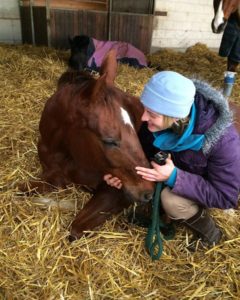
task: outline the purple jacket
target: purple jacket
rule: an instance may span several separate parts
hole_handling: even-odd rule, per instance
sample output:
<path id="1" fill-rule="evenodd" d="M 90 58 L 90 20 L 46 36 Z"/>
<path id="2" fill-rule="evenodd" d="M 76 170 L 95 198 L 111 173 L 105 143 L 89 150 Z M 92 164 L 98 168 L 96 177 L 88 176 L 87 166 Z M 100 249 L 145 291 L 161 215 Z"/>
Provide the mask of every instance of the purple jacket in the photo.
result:
<path id="1" fill-rule="evenodd" d="M 232 124 L 232 114 L 229 109 L 228 103 L 221 93 L 211 87 L 206 83 L 197 80 L 193 80 L 197 90 L 195 101 L 197 112 L 197 117 L 195 127 L 193 133 L 198 133 L 205 134 L 205 143 L 200 151 L 185 150 L 185 151 L 171 153 L 174 163 L 177 168 L 177 176 L 175 184 L 171 191 L 176 194 L 195 201 L 205 207 L 227 209 L 236 207 L 240 190 L 240 136 L 236 129 Z"/>

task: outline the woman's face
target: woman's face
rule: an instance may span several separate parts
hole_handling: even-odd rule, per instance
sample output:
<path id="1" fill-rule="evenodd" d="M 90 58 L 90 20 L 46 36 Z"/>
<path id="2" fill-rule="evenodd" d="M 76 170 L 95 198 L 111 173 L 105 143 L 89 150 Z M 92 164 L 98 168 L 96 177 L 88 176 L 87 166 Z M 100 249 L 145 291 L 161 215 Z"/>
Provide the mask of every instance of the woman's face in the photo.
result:
<path id="1" fill-rule="evenodd" d="M 169 125 L 167 126 L 164 121 L 164 115 L 158 114 L 145 107 L 144 110 L 144 112 L 141 118 L 142 121 L 146 121 L 148 124 L 148 130 L 152 132 L 155 132 L 164 130 L 168 128 L 169 126 Z"/>

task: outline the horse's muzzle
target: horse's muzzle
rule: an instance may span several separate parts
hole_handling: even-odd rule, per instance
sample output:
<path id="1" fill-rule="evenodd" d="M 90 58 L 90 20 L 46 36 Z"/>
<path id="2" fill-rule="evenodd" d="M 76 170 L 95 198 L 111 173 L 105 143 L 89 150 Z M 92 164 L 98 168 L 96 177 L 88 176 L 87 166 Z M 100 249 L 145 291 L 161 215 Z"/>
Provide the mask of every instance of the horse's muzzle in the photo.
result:
<path id="1" fill-rule="evenodd" d="M 216 28 L 214 24 L 214 19 L 213 19 L 211 24 L 212 32 L 216 34 L 218 34 L 224 31 L 225 28 L 227 23 L 226 21 L 223 23 L 222 23 Z"/>
<path id="2" fill-rule="evenodd" d="M 138 191 L 131 189 L 131 191 L 124 189 L 124 194 L 126 198 L 131 203 L 135 203 L 144 204 L 149 203 L 152 199 L 154 194 L 154 190 L 148 189 L 140 191 Z"/>
<path id="3" fill-rule="evenodd" d="M 153 196 L 154 193 L 152 192 L 146 192 L 144 193 L 143 193 L 139 200 L 141 201 L 139 202 L 146 203 L 147 203 L 152 200 Z"/>

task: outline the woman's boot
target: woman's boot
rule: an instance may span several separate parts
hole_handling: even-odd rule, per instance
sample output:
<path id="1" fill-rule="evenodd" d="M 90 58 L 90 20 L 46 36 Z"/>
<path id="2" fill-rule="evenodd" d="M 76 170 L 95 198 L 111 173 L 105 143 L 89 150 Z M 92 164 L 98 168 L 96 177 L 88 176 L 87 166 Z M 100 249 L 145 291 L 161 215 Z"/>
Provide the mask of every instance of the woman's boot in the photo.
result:
<path id="1" fill-rule="evenodd" d="M 216 244 L 218 244 L 222 236 L 222 233 L 211 216 L 209 215 L 205 209 L 200 208 L 199 210 L 194 216 L 187 220 L 182 221 L 186 225 L 196 233 L 198 238 L 200 239 L 204 246 L 209 247 L 213 246 Z"/>

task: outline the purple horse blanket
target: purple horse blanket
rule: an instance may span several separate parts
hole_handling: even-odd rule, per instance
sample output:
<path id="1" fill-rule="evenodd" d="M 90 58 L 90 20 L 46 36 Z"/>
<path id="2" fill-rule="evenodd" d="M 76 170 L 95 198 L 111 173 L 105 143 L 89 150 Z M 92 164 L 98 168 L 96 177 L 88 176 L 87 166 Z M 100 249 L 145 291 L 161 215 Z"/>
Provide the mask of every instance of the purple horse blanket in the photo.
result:
<path id="1" fill-rule="evenodd" d="M 129 43 L 125 42 L 115 41 L 100 41 L 94 38 L 92 38 L 93 43 L 94 45 L 95 51 L 88 61 L 88 65 L 91 69 L 91 66 L 95 66 L 100 67 L 105 56 L 108 51 L 112 49 L 115 49 L 117 54 L 117 60 L 123 63 L 128 61 L 132 61 L 131 65 L 132 63 L 133 65 L 135 60 L 136 67 L 138 64 L 140 68 L 141 67 L 147 67 L 147 62 L 144 53 Z"/>
<path id="2" fill-rule="evenodd" d="M 102 41 L 83 35 L 79 36 L 76 36 L 72 39 L 69 38 L 69 42 L 71 47 L 71 56 L 69 60 L 69 66 L 74 69 L 79 70 L 89 69 L 98 71 L 106 54 L 112 49 L 116 50 L 117 57 L 117 61 L 121 63 L 127 64 L 134 67 L 139 68 L 147 67 L 147 63 L 146 58 L 143 52 L 138 49 L 131 44 L 126 42 L 114 41 Z"/>

